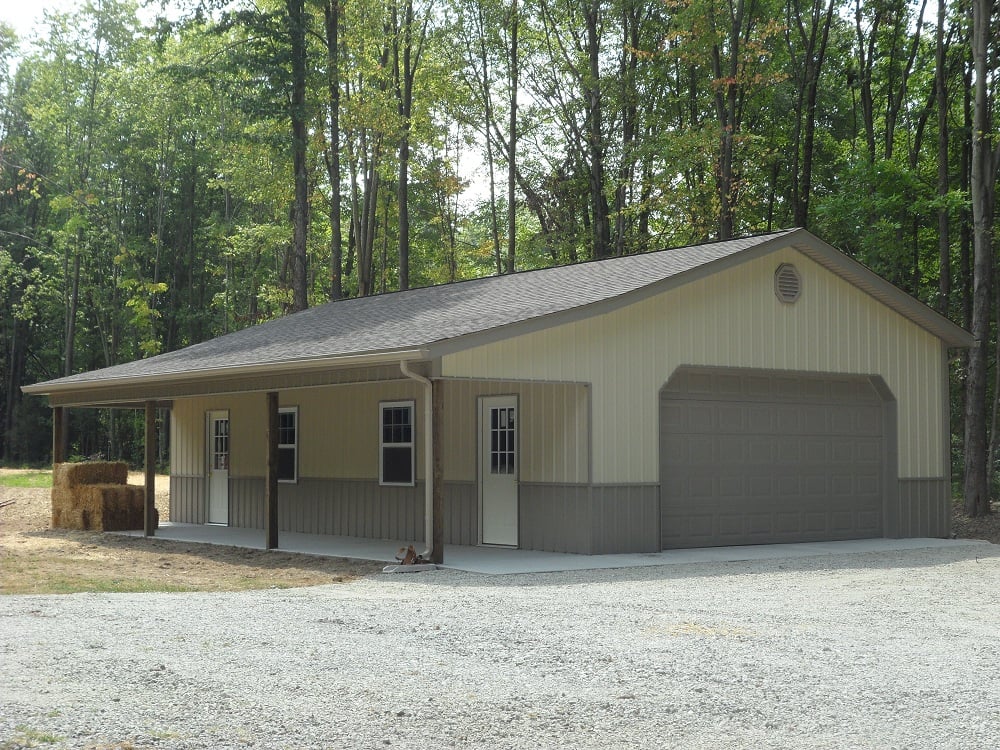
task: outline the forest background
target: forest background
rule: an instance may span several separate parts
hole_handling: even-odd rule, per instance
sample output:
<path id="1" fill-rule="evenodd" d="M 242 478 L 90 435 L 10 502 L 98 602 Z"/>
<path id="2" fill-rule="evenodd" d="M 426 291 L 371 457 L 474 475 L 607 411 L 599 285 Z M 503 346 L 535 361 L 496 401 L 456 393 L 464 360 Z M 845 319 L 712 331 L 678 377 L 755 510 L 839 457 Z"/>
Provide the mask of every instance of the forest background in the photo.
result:
<path id="1" fill-rule="evenodd" d="M 1000 58 L 1000 10 L 992 0 L 302 0 L 151 0 L 141 8 L 132 0 L 87 0 L 68 12 L 47 14 L 43 34 L 23 40 L 0 21 L 0 454 L 5 464 L 41 462 L 51 456 L 50 411 L 40 399 L 22 397 L 21 385 L 169 351 L 331 299 L 371 294 L 799 226 L 804 226 L 973 333 L 978 344 L 952 358 L 953 476 L 970 515 L 986 513 L 997 488 L 998 394 L 994 211 L 1000 147 L 994 126 Z M 71 417 L 71 454 L 141 460 L 143 423 L 128 412 L 76 410 Z"/>

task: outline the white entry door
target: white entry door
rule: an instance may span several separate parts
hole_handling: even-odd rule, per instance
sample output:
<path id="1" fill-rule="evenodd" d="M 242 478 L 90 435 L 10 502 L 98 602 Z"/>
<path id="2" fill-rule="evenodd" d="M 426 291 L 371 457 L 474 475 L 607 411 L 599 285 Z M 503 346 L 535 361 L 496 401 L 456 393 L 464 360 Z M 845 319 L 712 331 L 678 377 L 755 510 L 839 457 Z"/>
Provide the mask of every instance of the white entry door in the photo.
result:
<path id="1" fill-rule="evenodd" d="M 482 537 L 482 544 L 518 546 L 518 464 L 517 401 L 515 396 L 497 397 L 481 397 L 479 403 L 480 444 L 479 459 L 480 501 Z"/>
<path id="2" fill-rule="evenodd" d="M 230 446 L 229 413 L 225 411 L 208 412 L 208 475 L 208 506 L 207 523 L 228 525 L 229 507 L 229 470 Z"/>

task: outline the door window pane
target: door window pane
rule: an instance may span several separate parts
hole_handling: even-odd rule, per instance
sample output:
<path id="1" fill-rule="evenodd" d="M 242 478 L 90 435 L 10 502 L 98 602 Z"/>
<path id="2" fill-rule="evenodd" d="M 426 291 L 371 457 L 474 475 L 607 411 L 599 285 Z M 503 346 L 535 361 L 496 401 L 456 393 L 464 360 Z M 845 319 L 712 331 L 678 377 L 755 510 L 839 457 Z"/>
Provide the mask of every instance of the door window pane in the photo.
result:
<path id="1" fill-rule="evenodd" d="M 492 474 L 515 474 L 515 410 L 511 407 L 490 407 L 490 469 Z"/>

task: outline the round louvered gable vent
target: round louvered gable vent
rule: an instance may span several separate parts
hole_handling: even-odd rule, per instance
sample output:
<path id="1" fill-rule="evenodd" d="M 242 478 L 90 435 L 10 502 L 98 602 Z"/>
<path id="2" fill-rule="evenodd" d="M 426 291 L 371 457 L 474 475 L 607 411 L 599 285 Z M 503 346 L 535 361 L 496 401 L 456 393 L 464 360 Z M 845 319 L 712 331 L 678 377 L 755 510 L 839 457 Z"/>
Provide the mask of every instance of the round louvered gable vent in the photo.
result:
<path id="1" fill-rule="evenodd" d="M 796 301 L 801 293 L 801 278 L 797 270 L 794 265 L 788 263 L 779 265 L 775 273 L 775 293 L 778 299 L 785 303 L 792 303 Z"/>

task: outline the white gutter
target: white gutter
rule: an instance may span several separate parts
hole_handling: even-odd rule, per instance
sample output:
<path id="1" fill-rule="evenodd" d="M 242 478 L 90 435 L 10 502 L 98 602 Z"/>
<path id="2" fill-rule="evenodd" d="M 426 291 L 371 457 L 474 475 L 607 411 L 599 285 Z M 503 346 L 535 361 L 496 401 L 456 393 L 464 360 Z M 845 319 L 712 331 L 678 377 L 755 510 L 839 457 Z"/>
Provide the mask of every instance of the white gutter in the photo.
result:
<path id="1" fill-rule="evenodd" d="M 400 359 L 399 363 L 402 374 L 424 385 L 424 442 L 425 508 L 425 551 L 420 555 L 429 561 L 433 551 L 433 469 L 434 465 L 433 448 L 433 389 L 432 382 L 427 378 L 410 370 L 406 359 Z"/>

